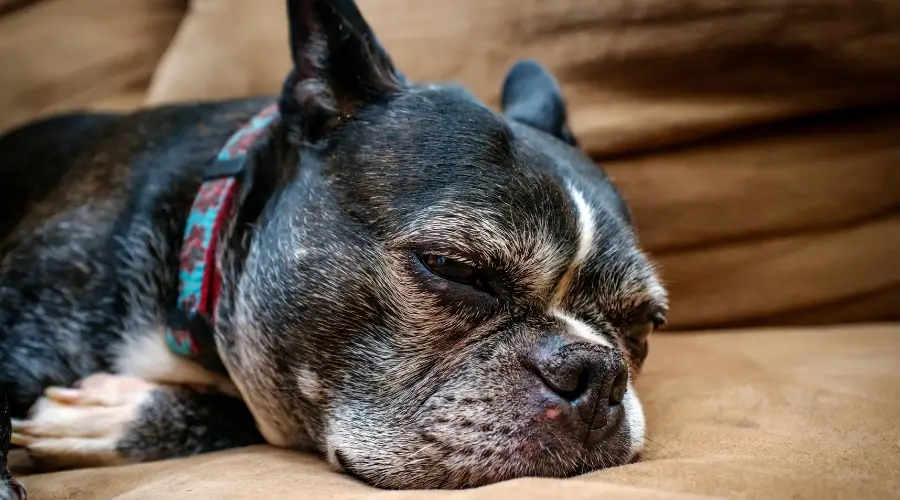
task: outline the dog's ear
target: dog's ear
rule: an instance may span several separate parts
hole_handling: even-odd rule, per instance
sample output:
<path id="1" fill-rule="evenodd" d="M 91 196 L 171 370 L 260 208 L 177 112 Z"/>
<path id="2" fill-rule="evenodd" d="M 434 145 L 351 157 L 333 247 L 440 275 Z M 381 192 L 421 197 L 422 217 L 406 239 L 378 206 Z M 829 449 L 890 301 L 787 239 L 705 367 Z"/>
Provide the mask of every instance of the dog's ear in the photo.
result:
<path id="1" fill-rule="evenodd" d="M 554 77 L 539 63 L 533 60 L 523 60 L 516 63 L 509 71 L 504 81 L 501 98 L 503 112 L 509 118 L 548 133 L 572 145 L 578 144 L 568 125 L 565 102 L 558 84 Z"/>
<path id="2" fill-rule="evenodd" d="M 287 0 L 287 8 L 293 68 L 285 82 L 279 104 L 282 117 L 300 141 L 314 141 L 325 135 L 342 120 L 351 116 L 360 106 L 383 98 L 404 88 L 406 80 L 394 67 L 388 55 L 381 46 L 352 0 Z"/>

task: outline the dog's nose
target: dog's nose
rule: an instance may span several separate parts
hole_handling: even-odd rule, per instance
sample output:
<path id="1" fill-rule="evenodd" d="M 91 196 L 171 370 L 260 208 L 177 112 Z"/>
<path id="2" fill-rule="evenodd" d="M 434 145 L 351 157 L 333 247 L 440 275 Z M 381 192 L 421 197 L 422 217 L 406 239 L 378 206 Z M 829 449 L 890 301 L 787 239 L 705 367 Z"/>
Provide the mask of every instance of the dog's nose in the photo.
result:
<path id="1" fill-rule="evenodd" d="M 579 343 L 564 343 L 555 339 L 536 351 L 533 365 L 536 373 L 543 383 L 558 399 L 559 405 L 588 426 L 588 432 L 603 429 L 612 424 L 624 414 L 621 407 L 627 387 L 628 375 L 626 365 L 621 355 L 613 349 L 599 345 Z"/>

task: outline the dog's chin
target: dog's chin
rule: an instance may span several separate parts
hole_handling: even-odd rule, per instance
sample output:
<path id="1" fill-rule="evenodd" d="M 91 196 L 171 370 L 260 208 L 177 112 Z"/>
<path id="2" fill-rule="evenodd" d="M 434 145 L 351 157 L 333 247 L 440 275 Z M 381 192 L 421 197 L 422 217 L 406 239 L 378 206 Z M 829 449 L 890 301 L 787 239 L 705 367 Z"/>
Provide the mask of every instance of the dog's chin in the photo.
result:
<path id="1" fill-rule="evenodd" d="M 511 439 L 501 451 L 491 447 L 454 448 L 451 442 L 430 452 L 404 453 L 393 459 L 386 457 L 393 452 L 385 450 L 383 459 L 387 459 L 397 465 L 387 466 L 368 460 L 368 450 L 357 456 L 359 450 L 334 448 L 329 454 L 330 462 L 336 469 L 372 486 L 385 489 L 456 489 L 476 487 L 523 477 L 539 477 L 562 478 L 575 476 L 598 470 L 628 464 L 634 457 L 627 436 L 615 435 L 602 444 L 589 449 L 574 444 L 569 447 L 547 446 L 540 437 Z M 425 450 L 426 444 L 419 449 Z"/>
<path id="2" fill-rule="evenodd" d="M 455 489 L 475 487 L 523 477 L 571 477 L 602 469 L 630 463 L 642 449 L 644 440 L 644 419 L 640 403 L 633 390 L 629 390 L 623 402 L 625 413 L 609 428 L 602 430 L 603 438 L 595 444 L 585 445 L 585 440 L 539 425 L 504 426 L 502 422 L 465 420 L 462 428 L 453 425 L 453 418 L 430 420 L 426 415 L 420 423 L 404 424 L 375 417 L 359 408 L 346 407 L 339 411 L 329 428 L 325 446 L 328 461 L 334 468 L 373 486 L 386 489 Z M 435 427 L 427 422 L 438 422 Z"/>

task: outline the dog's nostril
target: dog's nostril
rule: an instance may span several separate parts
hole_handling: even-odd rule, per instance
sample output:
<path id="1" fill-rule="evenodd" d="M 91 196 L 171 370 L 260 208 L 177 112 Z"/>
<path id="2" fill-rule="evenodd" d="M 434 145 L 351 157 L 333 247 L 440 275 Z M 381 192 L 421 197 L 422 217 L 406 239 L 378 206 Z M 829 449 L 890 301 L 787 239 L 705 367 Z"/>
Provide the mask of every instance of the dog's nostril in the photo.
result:
<path id="1" fill-rule="evenodd" d="M 624 373 L 619 373 L 614 380 L 611 386 L 608 400 L 608 404 L 612 406 L 621 404 L 624 398 L 625 393 L 627 389 L 627 375 Z"/>
<path id="2" fill-rule="evenodd" d="M 568 401 L 573 402 L 579 398 L 588 390 L 588 386 L 590 382 L 590 372 L 586 368 L 581 370 L 570 372 L 565 379 L 564 386 L 559 386 L 555 384 L 548 384 L 556 393 Z"/>
<path id="3" fill-rule="evenodd" d="M 529 365 L 529 369 L 538 376 L 545 386 L 562 398 L 570 402 L 574 402 L 581 397 L 590 389 L 591 381 L 591 369 L 585 364 L 576 360 L 564 360 L 550 358 L 533 365 Z"/>
<path id="4" fill-rule="evenodd" d="M 525 364 L 542 381 L 545 386 L 561 398 L 573 404 L 578 400 L 584 398 L 587 393 L 597 393 L 596 367 L 590 360 L 580 356 L 545 355 L 534 363 Z"/>

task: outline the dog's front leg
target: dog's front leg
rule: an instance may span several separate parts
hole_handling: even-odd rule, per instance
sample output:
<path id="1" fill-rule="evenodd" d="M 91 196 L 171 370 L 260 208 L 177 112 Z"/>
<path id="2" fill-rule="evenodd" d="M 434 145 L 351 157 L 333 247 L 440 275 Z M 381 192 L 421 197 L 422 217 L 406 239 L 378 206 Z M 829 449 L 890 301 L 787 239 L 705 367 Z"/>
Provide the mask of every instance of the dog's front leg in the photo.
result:
<path id="1" fill-rule="evenodd" d="M 249 411 L 240 399 L 217 392 L 191 387 L 153 384 L 137 378 L 106 374 L 95 374 L 83 380 L 73 388 L 49 388 L 30 411 L 28 419 L 13 421 L 13 443 L 23 446 L 37 465 L 45 469 L 92 467 L 159 460 L 180 457 L 263 442 Z"/>

